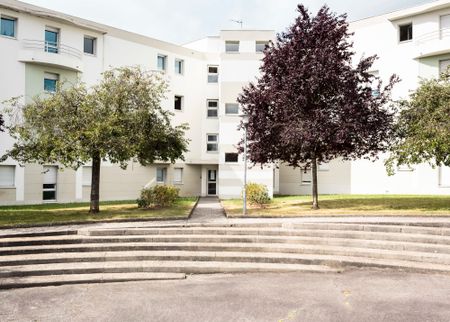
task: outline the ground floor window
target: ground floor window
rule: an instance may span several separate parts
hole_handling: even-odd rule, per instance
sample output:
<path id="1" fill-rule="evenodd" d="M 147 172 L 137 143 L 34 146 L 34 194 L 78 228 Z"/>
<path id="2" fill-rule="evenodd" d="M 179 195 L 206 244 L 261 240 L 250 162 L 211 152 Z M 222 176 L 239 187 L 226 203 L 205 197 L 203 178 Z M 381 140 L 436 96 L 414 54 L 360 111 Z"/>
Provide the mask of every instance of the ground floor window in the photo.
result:
<path id="1" fill-rule="evenodd" d="M 173 180 L 174 184 L 182 184 L 183 180 L 183 168 L 174 168 L 174 175 Z"/>
<path id="2" fill-rule="evenodd" d="M 14 187 L 15 185 L 15 166 L 13 165 L 0 165 L 0 187 Z"/>
<path id="3" fill-rule="evenodd" d="M 57 192 L 57 173 L 58 167 L 56 166 L 44 166 L 43 173 L 43 200 L 46 201 L 55 201 L 57 196 L 56 194 Z"/>
<path id="4" fill-rule="evenodd" d="M 166 181 L 167 173 L 167 169 L 164 167 L 158 167 L 156 170 L 156 179 L 157 183 L 165 183 Z"/>
<path id="5" fill-rule="evenodd" d="M 450 167 L 445 166 L 441 166 L 439 169 L 439 185 L 442 187 L 449 187 L 450 189 Z"/>
<path id="6" fill-rule="evenodd" d="M 92 176 L 92 166 L 83 166 L 82 169 L 82 185 L 85 186 L 91 186 Z"/>
<path id="7" fill-rule="evenodd" d="M 311 184 L 312 180 L 312 176 L 311 169 L 309 168 L 301 168 L 301 184 L 303 185 L 307 185 Z"/>

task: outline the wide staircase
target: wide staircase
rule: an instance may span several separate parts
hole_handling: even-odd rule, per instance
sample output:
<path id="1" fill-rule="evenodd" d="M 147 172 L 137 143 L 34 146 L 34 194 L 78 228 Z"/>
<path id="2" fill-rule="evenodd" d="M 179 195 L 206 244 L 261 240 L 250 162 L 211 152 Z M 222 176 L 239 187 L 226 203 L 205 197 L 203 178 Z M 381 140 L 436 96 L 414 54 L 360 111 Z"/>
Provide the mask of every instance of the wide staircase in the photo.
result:
<path id="1" fill-rule="evenodd" d="M 450 273 L 450 225 L 444 224 L 366 223 L 308 223 L 286 224 L 273 222 L 246 224 L 192 224 L 139 228 L 67 230 L 4 235 L 0 237 L 0 288 L 10 288 L 66 284 L 171 279 L 182 279 L 188 274 L 271 272 L 310 272 L 331 273 L 359 267 L 370 267 L 396 269 L 420 272 Z"/>

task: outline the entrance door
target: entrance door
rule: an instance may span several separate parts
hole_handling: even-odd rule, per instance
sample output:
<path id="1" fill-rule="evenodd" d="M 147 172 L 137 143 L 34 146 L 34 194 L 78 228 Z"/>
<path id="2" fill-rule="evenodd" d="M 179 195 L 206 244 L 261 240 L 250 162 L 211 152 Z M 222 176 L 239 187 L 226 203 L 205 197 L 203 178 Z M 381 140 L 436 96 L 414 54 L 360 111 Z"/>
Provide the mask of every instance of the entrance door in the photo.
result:
<path id="1" fill-rule="evenodd" d="M 210 195 L 216 195 L 217 193 L 216 189 L 217 185 L 217 170 L 208 170 L 207 183 L 207 194 Z"/>

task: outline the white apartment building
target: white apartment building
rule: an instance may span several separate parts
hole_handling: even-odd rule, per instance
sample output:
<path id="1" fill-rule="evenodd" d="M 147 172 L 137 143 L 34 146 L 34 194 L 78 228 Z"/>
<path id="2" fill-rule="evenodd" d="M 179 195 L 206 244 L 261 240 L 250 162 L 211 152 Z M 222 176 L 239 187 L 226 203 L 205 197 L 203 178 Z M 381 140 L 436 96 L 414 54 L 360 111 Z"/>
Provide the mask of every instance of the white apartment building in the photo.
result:
<path id="1" fill-rule="evenodd" d="M 174 113 L 173 124 L 188 123 L 190 127 L 187 135 L 190 140 L 189 151 L 185 155 L 185 161 L 174 164 L 159 163 L 146 167 L 131 162 L 126 170 L 106 162 L 102 164 L 100 194 L 102 200 L 123 200 L 136 198 L 143 187 L 158 184 L 172 184 L 179 187 L 182 195 L 199 196 L 216 195 L 222 198 L 239 197 L 242 189 L 244 164 L 235 147 L 244 134 L 238 130 L 240 108 L 236 100 L 243 87 L 258 76 L 262 50 L 267 42 L 275 39 L 275 32 L 263 30 L 222 30 L 218 36 L 210 37 L 180 46 L 13 0 L 0 0 L 0 102 L 15 96 L 23 96 L 25 102 L 46 91 L 53 91 L 59 80 L 73 82 L 78 78 L 89 85 L 98 82 L 102 72 L 112 67 L 139 65 L 146 69 L 163 71 L 170 85 L 163 106 Z M 372 70 L 386 81 L 393 72 L 399 75 L 403 81 L 395 88 L 394 98 L 406 97 L 410 91 L 417 87 L 419 77 L 435 77 L 450 63 L 450 0 L 441 0 L 424 5 L 358 21 L 351 23 L 357 56 L 377 54 L 380 58 Z M 433 169 L 426 165 L 398 169 L 397 175 L 388 178 L 381 157 L 376 163 L 361 160 L 350 162 L 336 160 L 319 167 L 319 193 L 363 193 L 450 194 L 450 169 L 445 167 Z M 44 166 L 33 164 L 19 165 L 15 160 L 7 160 L 0 165 L 0 204 L 83 201 L 89 199 L 91 167 L 87 164 L 76 171 L 49 164 Z M 251 167 L 248 172 L 248 181 L 266 184 L 270 193 L 291 194 L 310 194 L 311 176 L 309 169 L 295 169 L 282 165 L 278 166 Z M 0 154 L 4 153 L 13 143 L 7 133 L 0 133 Z"/>

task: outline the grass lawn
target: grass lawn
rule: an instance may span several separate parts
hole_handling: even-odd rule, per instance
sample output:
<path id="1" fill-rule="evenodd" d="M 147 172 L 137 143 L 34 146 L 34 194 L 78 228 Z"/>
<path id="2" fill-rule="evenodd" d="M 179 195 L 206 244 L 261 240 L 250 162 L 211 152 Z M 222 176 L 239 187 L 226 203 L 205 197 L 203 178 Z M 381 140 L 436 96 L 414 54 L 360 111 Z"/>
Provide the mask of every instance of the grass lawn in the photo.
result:
<path id="1" fill-rule="evenodd" d="M 61 223 L 83 222 L 109 221 L 131 219 L 146 219 L 151 218 L 156 219 L 187 218 L 197 199 L 198 198 L 179 198 L 175 204 L 171 207 L 166 208 L 145 210 L 137 208 L 136 200 L 128 201 L 122 201 L 100 202 L 100 214 L 92 215 L 88 214 L 89 207 L 89 203 L 75 203 L 59 204 L 55 203 L 49 204 L 10 206 L 0 206 L 0 227 L 4 227 L 22 225 L 63 224 Z"/>
<path id="2" fill-rule="evenodd" d="M 275 196 L 271 204 L 267 205 L 266 208 L 260 208 L 249 206 L 248 213 L 248 217 L 274 217 L 319 216 L 348 215 L 391 215 L 395 216 L 412 215 L 428 216 L 445 215 L 450 215 L 450 196 L 401 195 L 319 195 L 319 210 L 311 210 L 311 204 L 312 200 L 311 196 Z M 229 217 L 242 217 L 242 200 L 235 199 L 221 201 Z"/>

